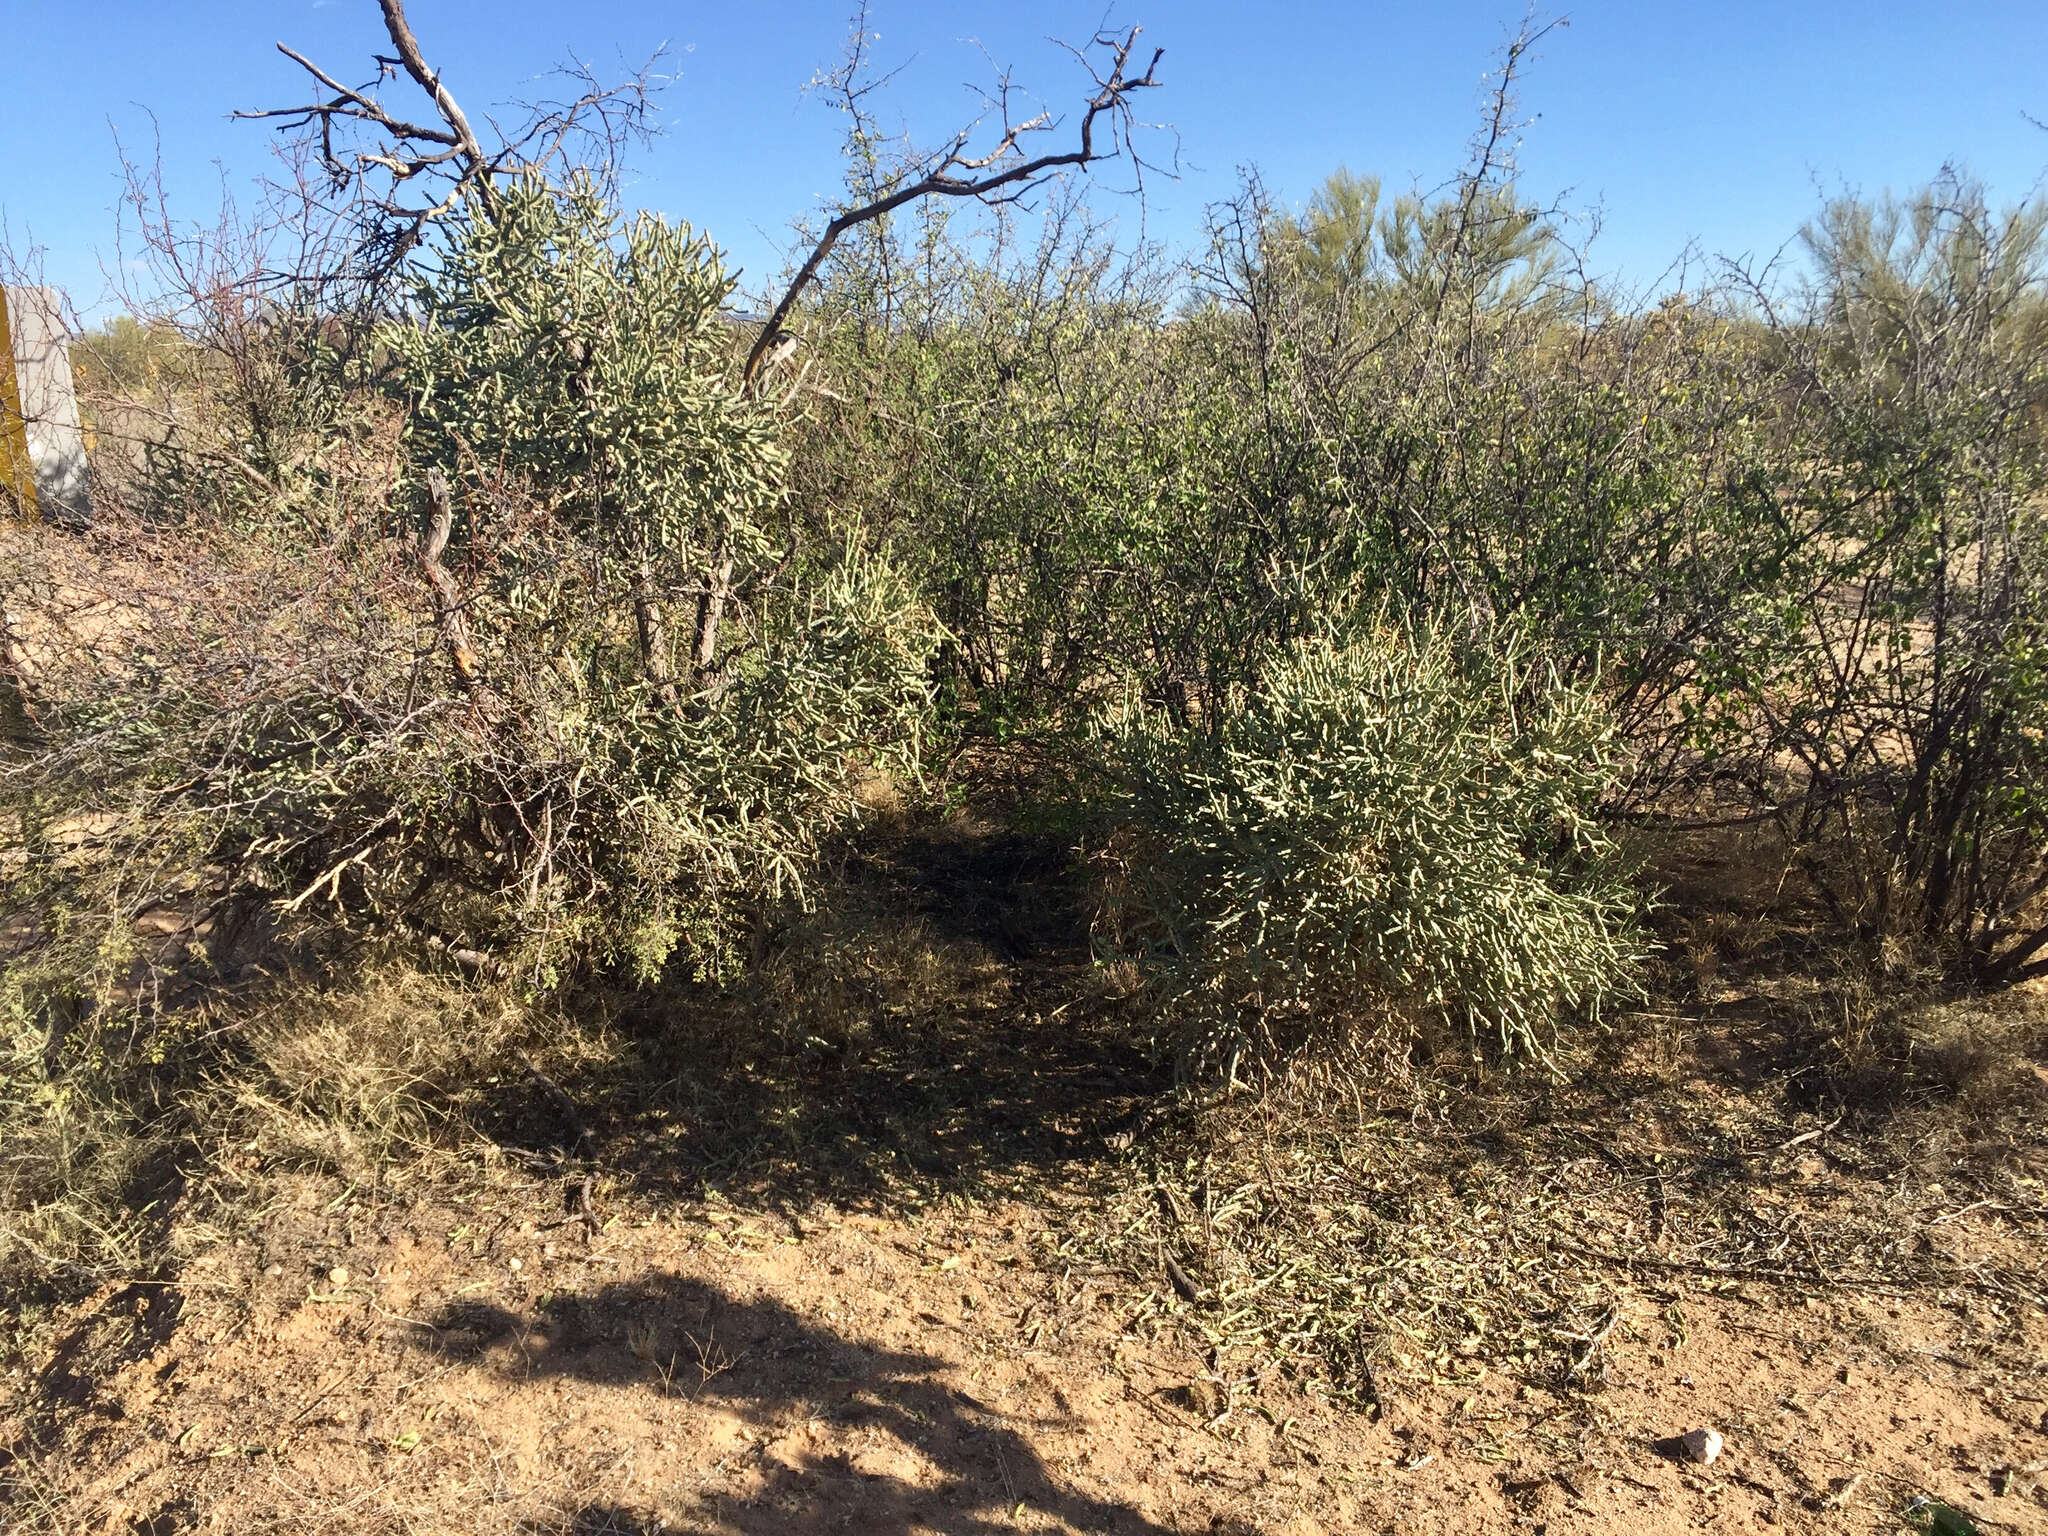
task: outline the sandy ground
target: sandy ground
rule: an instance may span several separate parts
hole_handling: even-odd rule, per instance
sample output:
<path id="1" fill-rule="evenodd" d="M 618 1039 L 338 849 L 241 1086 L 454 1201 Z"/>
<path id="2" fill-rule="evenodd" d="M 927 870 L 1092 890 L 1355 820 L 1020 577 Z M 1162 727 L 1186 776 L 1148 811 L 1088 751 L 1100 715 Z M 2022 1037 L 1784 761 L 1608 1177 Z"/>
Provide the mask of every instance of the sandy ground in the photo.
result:
<path id="1" fill-rule="evenodd" d="M 0 1379 L 0 1533 L 408 1533 L 1290 1533 L 2048 1532 L 2048 1311 L 2041 1250 L 2048 1205 L 2048 1067 L 2038 1030 L 2001 1035 L 1998 1094 L 1850 1123 L 1852 1105 L 1793 1101 L 1816 1059 L 1778 1033 L 1797 1011 L 1717 975 L 1712 944 L 1696 958 L 1698 997 L 1547 1103 L 1530 1077 L 1468 1106 L 1448 1175 L 1473 1185 L 1447 1208 L 1534 1198 L 1586 1219 L 1523 1223 L 1477 1268 L 1454 1230 L 1409 1223 L 1406 1246 L 1359 1244 L 1344 1263 L 1425 1263 L 1449 1294 L 1482 1283 L 1511 1316 L 1530 1274 L 1557 1274 L 1580 1299 L 1534 1357 L 1495 1327 L 1388 1340 L 1377 1408 L 1333 1397 L 1310 1365 L 1265 1365 L 1222 1312 L 1256 1293 L 1167 1283 L 1156 1247 L 1096 1240 L 1152 1209 L 1144 1113 L 1162 1087 L 1118 1035 L 1060 1023 L 1070 986 L 993 897 L 1030 875 L 941 850 L 916 861 L 927 917 L 888 986 L 822 950 L 791 965 L 844 981 L 844 1012 L 900 1022 L 852 1031 L 803 990 L 804 1037 L 775 1059 L 692 1022 L 581 1077 L 505 1074 L 476 1140 L 351 1181 L 248 1143 L 209 1148 L 165 1210 L 165 1279 L 107 1286 L 48 1321 Z M 578 1198 L 554 1096 L 596 1119 L 589 1203 Z M 1412 1117 L 1385 1120 L 1371 1167 L 1392 1176 L 1433 1156 Z M 340 1026 L 307 1037 L 309 1082 L 358 1050 Z M 1682 1460 L 1672 1438 L 1705 1427 L 1726 1439 L 1711 1466 Z M 1386 1223 L 1440 1185 L 1392 1178 Z M 1274 1193 L 1275 1167 L 1243 1146 L 1252 1178 Z M 1362 1183 L 1308 1200 L 1368 1201 Z M 1749 952 L 1719 928 L 1730 966 Z M 226 1185 L 212 1208 L 188 1191 Z"/>
<path id="2" fill-rule="evenodd" d="M 1767 1287 L 1677 1276 L 1622 1305 L 1606 1342 L 1604 1385 L 1560 1394 L 1480 1369 L 1397 1397 L 1378 1419 L 1303 1394 L 1284 1378 L 1221 1379 L 1173 1330 L 1127 1330 L 1113 1277 L 1055 1271 L 1043 1262 L 1041 1210 L 950 1207 L 884 1217 L 819 1207 L 780 1214 L 701 1204 L 611 1212 L 600 1232 L 562 1218 L 558 1187 L 538 1182 L 470 1202 L 381 1205 L 309 1180 L 259 1230 L 194 1264 L 181 1286 L 111 1289 L 76 1309 L 6 1426 L 20 1486 L 16 1517 L 78 1531 L 575 1532 L 1481 1532 L 1898 1531 L 1912 1497 L 1935 1497 L 1985 1531 L 2048 1531 L 2039 1473 L 2048 1463 L 2048 1382 L 1996 1377 L 1969 1363 L 1967 1302 L 1859 1293 L 1806 1302 Z M 1709 1468 L 1683 1463 L 1662 1440 L 1700 1425 L 1719 1429 L 1728 1448 Z M 1999 1244 L 2012 1234 L 1971 1214 L 1947 1225 L 1945 1238 Z M 2048 1361 L 2048 1318 L 2021 1309 L 2021 1351 Z"/>

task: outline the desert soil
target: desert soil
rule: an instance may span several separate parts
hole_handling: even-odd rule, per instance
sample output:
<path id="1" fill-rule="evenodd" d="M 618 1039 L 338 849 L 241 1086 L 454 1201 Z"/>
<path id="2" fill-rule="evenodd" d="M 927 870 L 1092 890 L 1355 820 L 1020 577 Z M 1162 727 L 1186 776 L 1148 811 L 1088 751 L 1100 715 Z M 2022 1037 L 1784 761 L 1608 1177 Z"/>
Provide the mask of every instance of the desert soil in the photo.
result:
<path id="1" fill-rule="evenodd" d="M 1113 1239 L 1149 1211 L 1146 1111 L 1160 1088 L 1115 1036 L 1077 1033 L 1035 939 L 1002 911 L 975 929 L 977 893 L 1008 885 L 940 861 L 923 935 L 899 968 L 924 990 L 849 997 L 847 1011 L 903 1013 L 892 1031 L 847 1034 L 812 1000 L 806 1038 L 776 1061 L 738 1044 L 721 1067 L 702 1028 L 654 1030 L 676 1059 L 620 1055 L 606 1077 L 538 1079 L 565 1103 L 604 1113 L 582 1183 L 546 1094 L 508 1075 L 501 1121 L 454 1160 L 382 1164 L 369 1180 L 280 1168 L 232 1145 L 207 1153 L 217 1207 L 168 1202 L 174 1260 L 154 1281 L 112 1284 L 63 1308 L 0 1378 L 0 1529 L 164 1536 L 185 1532 L 428 1533 L 1313 1533 L 2048 1532 L 2048 1314 L 2040 1246 L 2048 1205 L 2048 1034 L 2031 1026 L 1980 1070 L 1996 1112 L 1911 1114 L 1812 1099 L 1811 1050 L 1785 1051 L 1782 1006 L 1721 974 L 1714 941 L 1699 948 L 1691 1003 L 1548 1103 L 1522 1078 L 1450 1132 L 1481 1199 L 1566 1213 L 1497 1256 L 1496 1296 L 1532 1294 L 1528 1266 L 1560 1266 L 1591 1305 L 1533 1357 L 1485 1338 L 1388 1340 L 1376 1394 L 1337 1389 L 1309 1356 L 1261 1356 L 1209 1290 L 1162 1273 L 1158 1249 Z M 1368 1164 L 1384 1172 L 1427 1161 L 1426 1129 L 1390 1110 Z M 1710 1466 L 1675 1455 L 1672 1438 L 1703 1427 L 1726 1439 Z M 1561 1177 L 1572 1163 L 1610 1168 L 1611 1197 Z M 1253 1158 L 1250 1175 L 1279 1201 L 1286 1172 Z M 1407 1205 L 1357 1190 L 1390 1232 Z M 829 949 L 799 969 L 855 978 Z"/>
<path id="2" fill-rule="evenodd" d="M 781 1213 L 694 1202 L 563 1222 L 558 1185 L 537 1180 L 468 1201 L 386 1204 L 309 1179 L 257 1231 L 194 1264 L 178 1285 L 114 1287 L 76 1307 L 32 1383 L 38 1407 L 16 1400 L 9 1438 L 59 1528 L 120 1533 L 568 1531 L 1626 1532 L 1899 1530 L 1908 1489 L 1997 1530 L 2048 1530 L 2034 1481 L 2048 1455 L 2043 1382 L 1991 1378 L 1956 1351 L 1958 1316 L 1926 1299 L 1871 1293 L 1799 1298 L 1769 1286 L 1686 1279 L 1623 1309 L 1608 1340 L 1604 1387 L 1559 1393 L 1492 1373 L 1399 1394 L 1377 1418 L 1299 1391 L 1283 1378 L 1223 1380 L 1176 1334 L 1128 1330 L 1113 1282 L 1046 1264 L 1044 1210 L 1002 1206 L 874 1215 L 820 1206 Z M 1685 1464 L 1662 1441 L 1700 1425 L 1719 1429 L 1728 1447 L 1710 1467 Z M 2011 1234 L 1973 1212 L 1944 1225 L 1947 1241 L 2001 1243 Z M 2048 1360 L 2048 1322 L 2036 1310 L 2024 1322 L 2035 1358 Z"/>

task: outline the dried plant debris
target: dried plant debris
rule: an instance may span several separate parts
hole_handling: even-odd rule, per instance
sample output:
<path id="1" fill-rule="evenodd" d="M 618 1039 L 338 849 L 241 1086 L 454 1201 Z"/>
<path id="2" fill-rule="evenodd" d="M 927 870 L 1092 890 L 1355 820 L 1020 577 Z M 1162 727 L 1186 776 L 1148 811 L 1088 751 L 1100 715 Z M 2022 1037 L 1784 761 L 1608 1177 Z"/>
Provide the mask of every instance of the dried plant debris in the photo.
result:
<path id="1" fill-rule="evenodd" d="M 2022 1160 L 1957 1161 L 1943 1183 L 1905 1166 L 1893 1145 L 1769 1107 L 1769 1096 L 1676 1083 L 1637 1103 L 1599 1090 L 1607 1069 L 1590 1065 L 1576 1082 L 1478 1084 L 1422 1111 L 1413 1100 L 1385 1111 L 1312 1080 L 1212 1105 L 1124 1159 L 1122 1181 L 1072 1215 L 1061 1254 L 1123 1275 L 1133 1330 L 1181 1329 L 1202 1345 L 1297 1374 L 1339 1400 L 1369 1404 L 1384 1387 L 1470 1378 L 1494 1368 L 1560 1388 L 1597 1389 L 1605 1380 L 1613 1335 L 1647 1327 L 1687 1291 L 1914 1294 L 1952 1304 L 1975 1322 L 1988 1350 L 2014 1342 L 2018 1315 L 2048 1298 L 2048 1257 L 2025 1240 L 1960 1259 L 1942 1240 L 1948 1222 L 1995 1209 L 2024 1229 L 2048 1214 L 2043 1185 Z"/>

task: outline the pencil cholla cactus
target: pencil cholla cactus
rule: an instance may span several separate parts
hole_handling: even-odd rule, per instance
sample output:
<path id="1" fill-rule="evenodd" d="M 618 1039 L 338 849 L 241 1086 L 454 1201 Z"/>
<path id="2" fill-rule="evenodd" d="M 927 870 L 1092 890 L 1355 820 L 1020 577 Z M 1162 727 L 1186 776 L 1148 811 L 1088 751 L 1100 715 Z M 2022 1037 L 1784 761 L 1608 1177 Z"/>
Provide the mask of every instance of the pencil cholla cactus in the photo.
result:
<path id="1" fill-rule="evenodd" d="M 722 618 L 734 594 L 777 563 L 781 553 L 765 524 L 781 500 L 783 461 L 770 415 L 751 401 L 734 376 L 733 339 L 720 314 L 733 289 L 717 252 L 703 236 L 649 214 L 624 222 L 594 187 L 580 183 L 557 189 L 527 177 L 472 208 L 447 252 L 415 284 L 416 321 L 386 329 L 409 402 L 409 454 L 419 469 L 441 468 L 457 486 L 459 504 L 487 503 L 493 483 L 516 480 L 556 519 L 591 541 L 593 549 L 632 574 L 645 667 L 657 680 L 716 663 Z M 668 622 L 678 595 L 695 617 L 687 633 Z"/>
<path id="2" fill-rule="evenodd" d="M 1496 1037 L 1508 1050 L 1542 1054 L 1557 1023 L 1630 992 L 1644 950 L 1626 870 L 1594 809 L 1623 767 L 1611 726 L 1596 702 L 1517 654 L 1454 644 L 1441 634 L 1384 622 L 1358 639 L 1306 641 L 1270 659 L 1255 684 L 1207 724 L 1177 731 L 1156 713 L 1137 711 L 1118 723 L 1110 743 L 1142 846 L 1119 918 L 1130 938 L 1148 938 L 1174 978 L 1182 1012 L 1217 1047 L 1285 1048 L 1354 1035 L 1398 1036 L 1435 1018 Z"/>

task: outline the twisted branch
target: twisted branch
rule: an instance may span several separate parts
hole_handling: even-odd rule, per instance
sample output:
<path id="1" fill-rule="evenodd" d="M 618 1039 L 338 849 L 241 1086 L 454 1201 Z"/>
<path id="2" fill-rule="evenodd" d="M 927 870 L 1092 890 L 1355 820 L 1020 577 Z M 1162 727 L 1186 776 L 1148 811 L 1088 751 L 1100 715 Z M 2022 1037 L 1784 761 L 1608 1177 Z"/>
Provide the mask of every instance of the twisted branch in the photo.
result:
<path id="1" fill-rule="evenodd" d="M 1128 73 L 1141 28 L 1134 26 L 1122 33 L 1098 33 L 1089 46 L 1108 52 L 1107 69 L 1091 68 L 1095 88 L 1082 115 L 1076 148 L 1022 159 L 1021 143 L 1027 135 L 1057 128 L 1057 120 L 1045 111 L 1015 124 L 1008 120 L 1008 82 L 997 100 L 1004 113 L 1003 131 L 991 151 L 972 157 L 966 152 L 974 127 L 961 130 L 944 150 L 905 173 L 892 190 L 837 215 L 826 226 L 761 329 L 745 362 L 743 382 L 753 383 L 770 351 L 783 339 L 783 328 L 800 298 L 844 233 L 927 196 L 970 198 L 990 203 L 1015 202 L 1056 171 L 1119 157 L 1130 144 L 1132 93 L 1162 84 L 1155 74 L 1165 49 L 1155 48 L 1142 76 Z M 858 47 L 838 84 L 853 99 L 852 74 L 861 67 Z M 1107 118 L 1108 143 L 1097 145 L 1098 123 Z"/>

